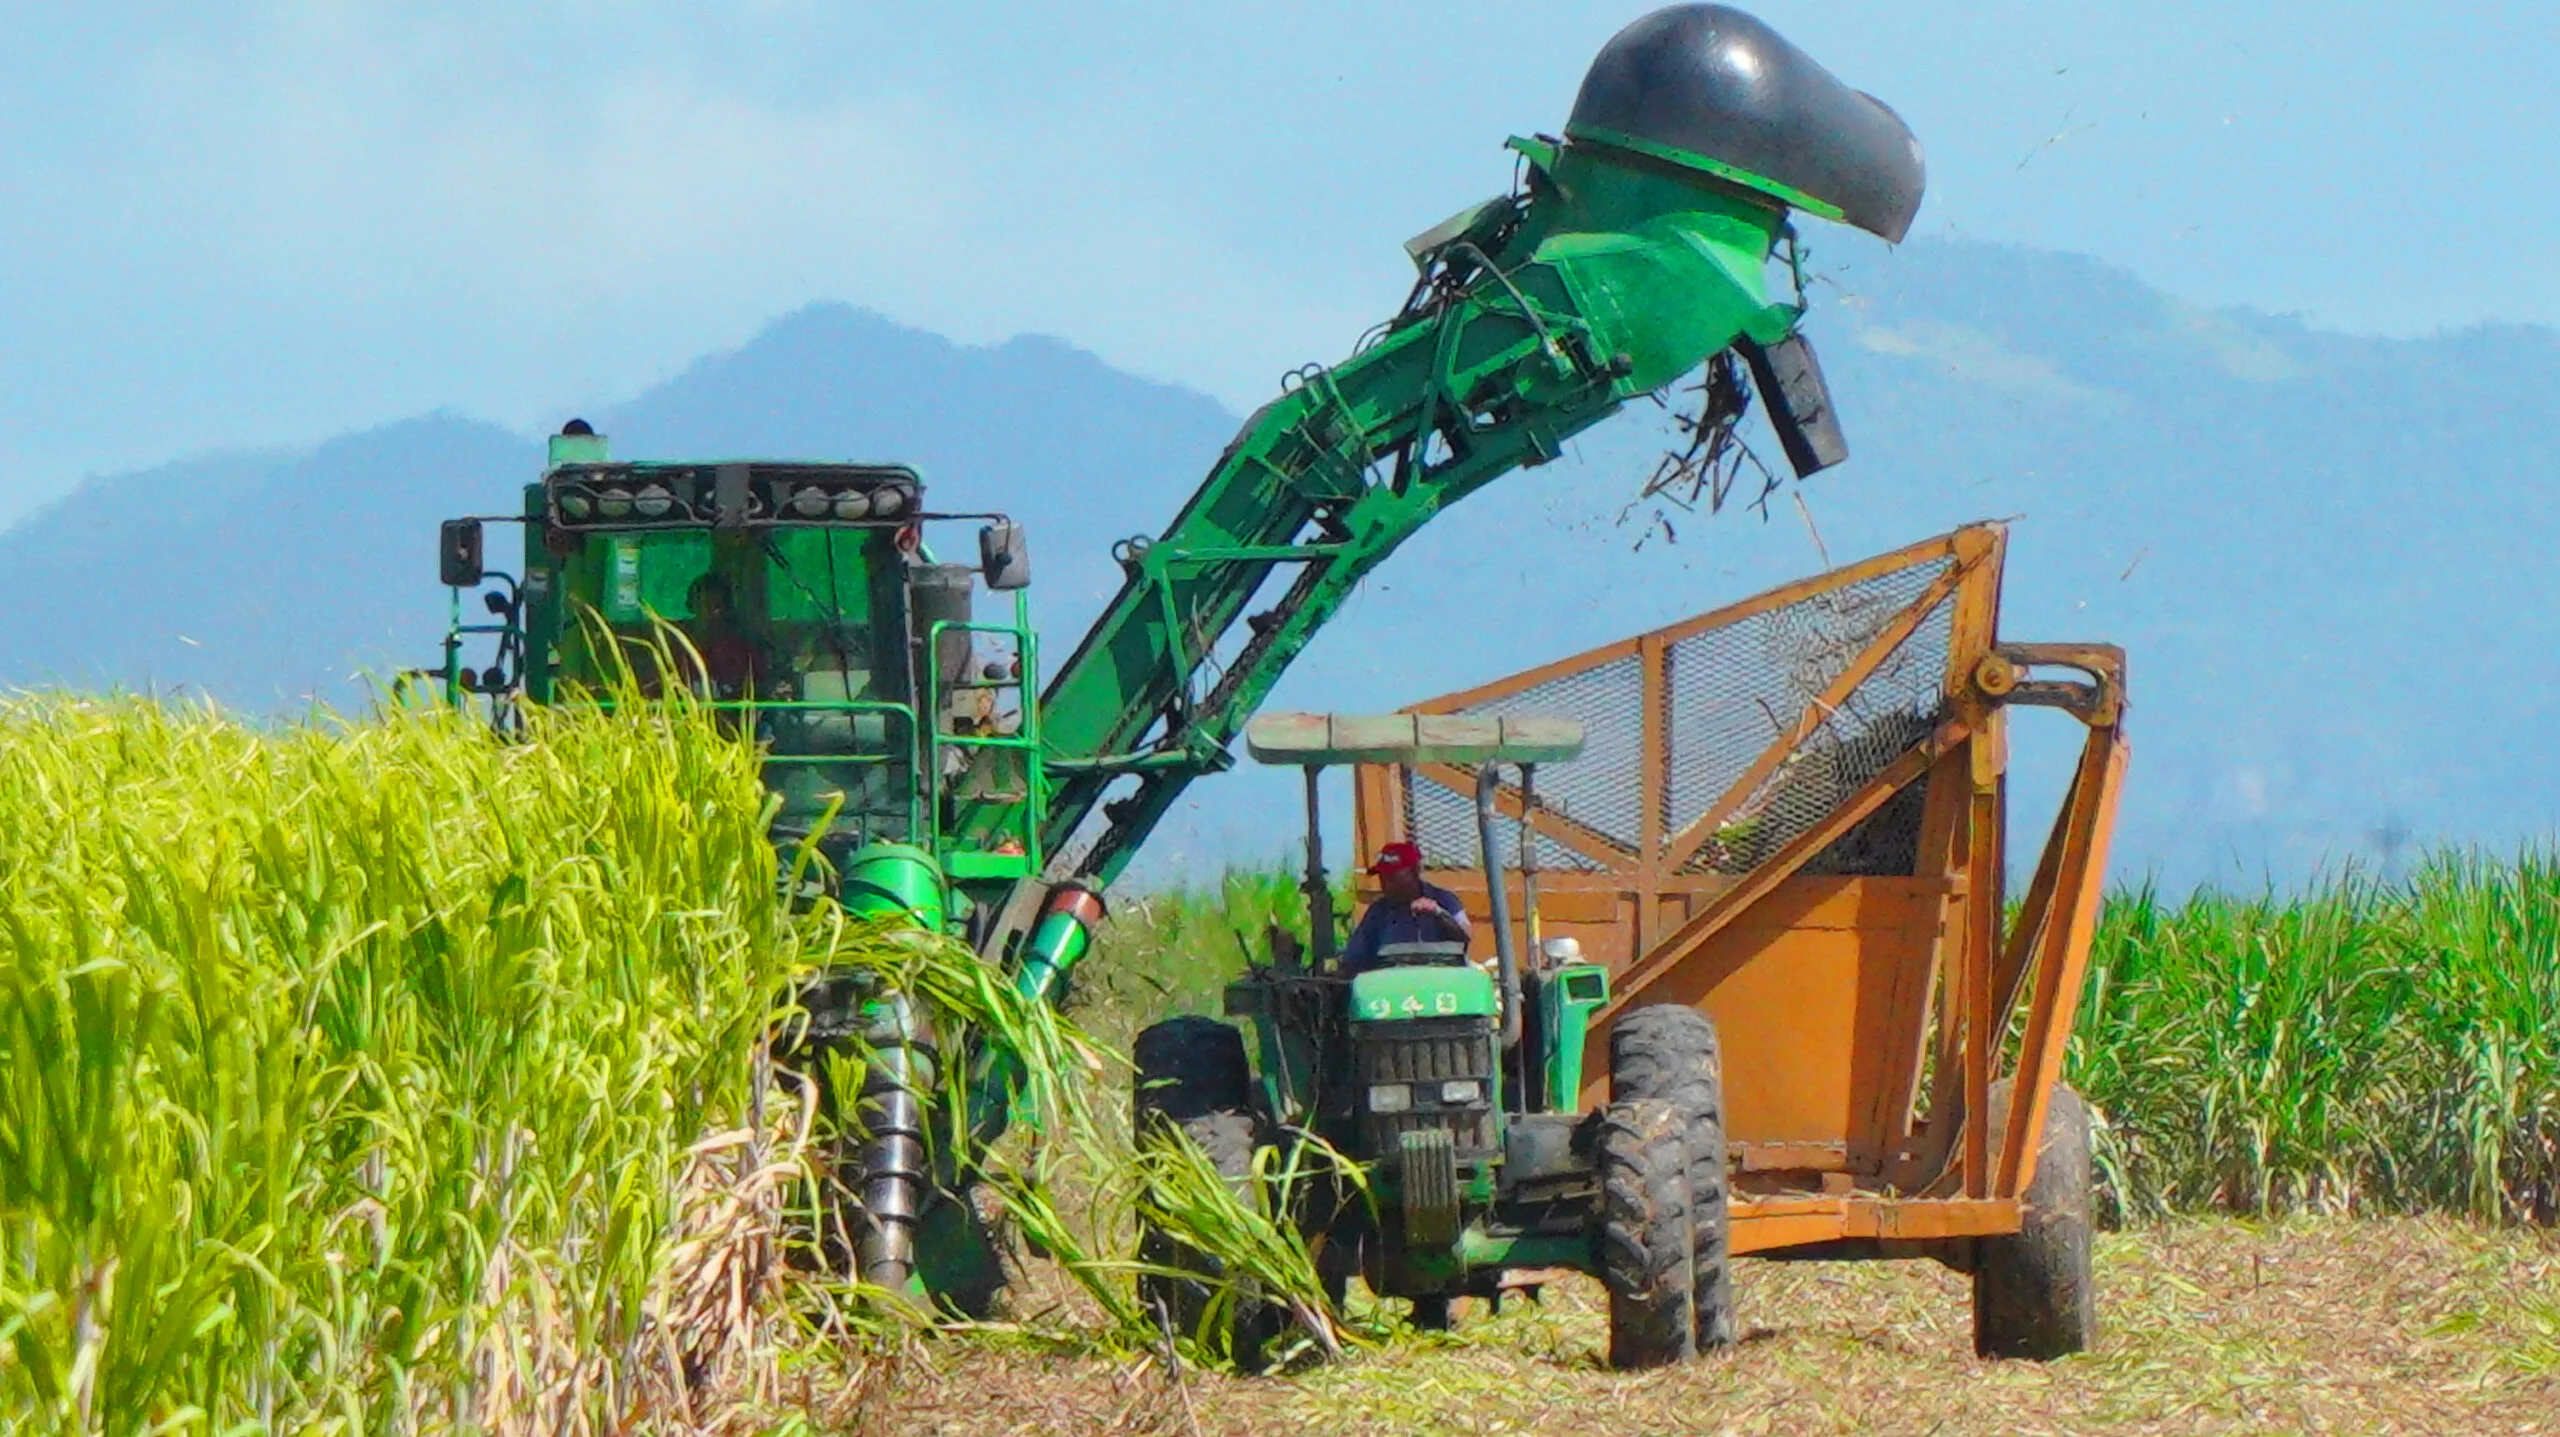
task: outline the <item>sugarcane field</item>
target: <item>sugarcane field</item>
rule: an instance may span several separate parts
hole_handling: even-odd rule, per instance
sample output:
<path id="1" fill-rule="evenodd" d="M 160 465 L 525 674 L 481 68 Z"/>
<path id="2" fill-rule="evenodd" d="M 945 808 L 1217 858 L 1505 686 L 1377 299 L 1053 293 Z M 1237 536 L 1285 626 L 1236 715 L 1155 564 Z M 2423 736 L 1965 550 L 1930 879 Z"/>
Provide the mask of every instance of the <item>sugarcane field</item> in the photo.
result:
<path id="1" fill-rule="evenodd" d="M 2560 48 L 2560 15 L 2480 5 L 2380 24 L 2280 0 L 2131 12 L 1704 4 L 1341 8 L 258 5 L 192 14 L 111 3 L 22 14 L 1 271 L 17 277 L 1 512 L 0 1133 L 0 1430 L 76 1437 L 413 1434 L 2015 1433 L 2560 1433 L 2560 595 L 2548 455 L 2560 451 L 2560 199 L 2514 178 L 2560 164 L 2537 58 Z M 2422 176 L 2463 232 L 2413 266 L 2394 199 Z"/>

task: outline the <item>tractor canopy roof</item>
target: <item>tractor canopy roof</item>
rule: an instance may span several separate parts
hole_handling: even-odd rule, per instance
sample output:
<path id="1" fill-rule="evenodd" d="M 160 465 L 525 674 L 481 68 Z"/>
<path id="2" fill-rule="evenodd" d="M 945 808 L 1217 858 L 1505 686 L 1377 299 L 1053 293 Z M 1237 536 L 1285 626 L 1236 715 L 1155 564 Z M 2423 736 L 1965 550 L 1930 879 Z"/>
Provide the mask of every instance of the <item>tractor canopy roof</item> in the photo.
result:
<path id="1" fill-rule="evenodd" d="M 1453 764 L 1562 762 L 1579 755 L 1585 738 L 1580 721 L 1558 716 L 1419 714 L 1355 715 L 1282 712 L 1256 718 L 1247 729 L 1248 751 L 1264 764 L 1309 766 L 1351 763 Z"/>

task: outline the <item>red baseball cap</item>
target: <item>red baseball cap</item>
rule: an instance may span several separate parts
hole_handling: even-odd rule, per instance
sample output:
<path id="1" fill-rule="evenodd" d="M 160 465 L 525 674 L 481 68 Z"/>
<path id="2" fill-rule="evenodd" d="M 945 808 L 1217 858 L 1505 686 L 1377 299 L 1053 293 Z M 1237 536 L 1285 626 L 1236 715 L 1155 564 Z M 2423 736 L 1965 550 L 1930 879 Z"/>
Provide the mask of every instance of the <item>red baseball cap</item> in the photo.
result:
<path id="1" fill-rule="evenodd" d="M 1419 869 L 1422 865 L 1422 856 L 1417 844 L 1405 841 L 1386 843 L 1380 850 L 1376 860 L 1365 870 L 1372 875 L 1380 875 L 1391 872 Z"/>

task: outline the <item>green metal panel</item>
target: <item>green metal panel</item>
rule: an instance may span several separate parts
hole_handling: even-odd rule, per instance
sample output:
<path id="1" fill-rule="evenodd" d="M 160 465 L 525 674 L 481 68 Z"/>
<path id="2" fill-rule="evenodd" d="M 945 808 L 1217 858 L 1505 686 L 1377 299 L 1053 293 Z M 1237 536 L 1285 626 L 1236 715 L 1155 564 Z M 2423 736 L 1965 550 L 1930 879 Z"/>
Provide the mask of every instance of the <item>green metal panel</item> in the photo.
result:
<path id="1" fill-rule="evenodd" d="M 1493 978 L 1471 964 L 1422 966 L 1379 969 L 1357 975 L 1351 983 L 1351 1014 L 1357 1021 L 1389 1021 L 1460 1016 L 1498 1016 L 1499 1002 Z"/>
<path id="2" fill-rule="evenodd" d="M 561 434 L 550 436 L 547 446 L 547 468 L 554 468 L 569 464 L 602 464 L 610 461 L 608 437 L 601 434 L 590 433 L 582 435 Z"/>
<path id="3" fill-rule="evenodd" d="M 1456 1255 L 1461 1271 L 1470 1270 L 1558 1267 L 1590 1272 L 1599 1271 L 1596 1245 L 1592 1233 L 1503 1233 L 1477 1225 L 1462 1231 Z"/>
<path id="4" fill-rule="evenodd" d="M 1606 1005 L 1609 995 L 1608 970 L 1597 965 L 1578 964 L 1561 967 L 1543 978 L 1540 1008 L 1542 1048 L 1546 1058 L 1544 1078 L 1545 1109 L 1551 1112 L 1571 1112 L 1579 1105 L 1583 1078 L 1586 1038 L 1593 1015 Z"/>

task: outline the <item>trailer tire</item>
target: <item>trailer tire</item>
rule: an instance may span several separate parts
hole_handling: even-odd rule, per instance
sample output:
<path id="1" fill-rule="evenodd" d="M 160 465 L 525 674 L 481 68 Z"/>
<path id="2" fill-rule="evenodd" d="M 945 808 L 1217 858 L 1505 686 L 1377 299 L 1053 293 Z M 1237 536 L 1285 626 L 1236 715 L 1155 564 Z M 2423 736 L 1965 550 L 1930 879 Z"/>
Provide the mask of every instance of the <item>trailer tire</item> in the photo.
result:
<path id="1" fill-rule="evenodd" d="M 1632 1010 L 1613 1023 L 1610 1036 L 1612 1102 L 1658 1100 L 1670 1103 L 1679 1113 L 1687 1133 L 1689 1195 L 1695 1238 L 1694 1296 L 1697 1346 L 1703 1351 L 1731 1345 L 1736 1339 L 1729 1236 L 1728 1161 L 1722 1110 L 1720 1046 L 1716 1028 L 1708 1015 L 1681 1004 L 1656 1004 Z"/>
<path id="2" fill-rule="evenodd" d="M 1133 1123 L 1140 1143 L 1169 1130 L 1179 1131 L 1207 1155 L 1219 1173 L 1240 1192 L 1252 1181 L 1254 1153 L 1264 1142 L 1264 1127 L 1251 1102 L 1251 1078 L 1240 1033 L 1233 1026 L 1202 1016 L 1180 1016 L 1149 1027 L 1136 1039 Z M 1201 1330 L 1216 1306 L 1221 1264 L 1169 1232 L 1147 1225 L 1140 1232 L 1138 1255 L 1143 1263 L 1199 1274 L 1196 1279 L 1147 1272 L 1138 1279 L 1139 1302 L 1177 1335 L 1205 1339 L 1212 1335 Z M 1229 1352 L 1240 1369 L 1257 1370 L 1269 1345 L 1281 1332 L 1286 1313 L 1271 1304 L 1240 1302 L 1232 1310 L 1226 1335 Z"/>
<path id="3" fill-rule="evenodd" d="M 1977 1239 L 1973 1282 L 1975 1352 L 1981 1357 L 2049 1360 L 2088 1349 L 2096 1334 L 2096 1314 L 2092 1259 L 2092 1164 L 2089 1114 L 2083 1098 L 2066 1085 L 2056 1084 L 2048 1103 L 2035 1175 L 2022 1196 L 2023 1226 L 2019 1233 Z M 2006 1121 L 2012 1089 L 2005 1080 L 1992 1087 L 1987 1118 L 1995 1129 Z"/>
<path id="4" fill-rule="evenodd" d="M 1684 1360 L 1696 1351 L 1694 1301 L 1695 1242 L 1688 1191 L 1688 1150 L 1682 1117 L 1671 1104 L 1650 1100 L 1611 1104 L 1601 1112 L 1596 1154 L 1601 1190 L 1600 1274 L 1609 1294 L 1611 1366 L 1623 1369 L 1658 1367 Z"/>

